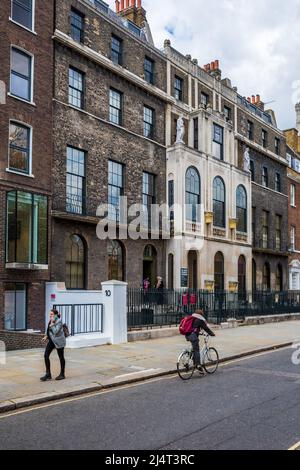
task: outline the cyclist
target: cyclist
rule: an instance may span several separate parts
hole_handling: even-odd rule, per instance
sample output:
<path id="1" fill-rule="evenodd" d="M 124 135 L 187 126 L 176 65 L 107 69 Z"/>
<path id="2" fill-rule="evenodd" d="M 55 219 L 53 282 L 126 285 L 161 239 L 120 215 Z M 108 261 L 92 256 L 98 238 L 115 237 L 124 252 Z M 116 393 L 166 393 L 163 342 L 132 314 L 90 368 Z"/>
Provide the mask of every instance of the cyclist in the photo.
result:
<path id="1" fill-rule="evenodd" d="M 209 336 L 215 337 L 215 335 L 211 329 L 208 326 L 207 322 L 203 315 L 203 310 L 198 310 L 191 316 L 194 317 L 193 326 L 193 332 L 186 336 L 186 340 L 191 342 L 193 348 L 194 354 L 194 359 L 195 365 L 198 370 L 200 374 L 204 374 L 204 371 L 201 365 L 200 356 L 199 339 L 200 329 L 204 330 Z"/>

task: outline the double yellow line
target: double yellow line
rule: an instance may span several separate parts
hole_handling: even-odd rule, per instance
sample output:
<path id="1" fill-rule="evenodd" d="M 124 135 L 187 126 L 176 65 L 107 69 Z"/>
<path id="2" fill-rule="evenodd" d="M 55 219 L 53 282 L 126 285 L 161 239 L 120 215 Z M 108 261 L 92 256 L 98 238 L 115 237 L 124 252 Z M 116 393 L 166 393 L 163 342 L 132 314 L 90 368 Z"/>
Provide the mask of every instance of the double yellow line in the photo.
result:
<path id="1" fill-rule="evenodd" d="M 295 444 L 295 445 L 288 449 L 290 451 L 300 450 L 300 440 L 299 442 Z"/>

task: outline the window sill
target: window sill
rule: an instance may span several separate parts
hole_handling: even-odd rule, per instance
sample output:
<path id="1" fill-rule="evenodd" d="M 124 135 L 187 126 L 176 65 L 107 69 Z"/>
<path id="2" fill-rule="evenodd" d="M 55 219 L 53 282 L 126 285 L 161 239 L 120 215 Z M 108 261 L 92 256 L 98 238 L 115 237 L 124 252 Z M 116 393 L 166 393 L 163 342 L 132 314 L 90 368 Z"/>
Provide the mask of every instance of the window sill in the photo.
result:
<path id="1" fill-rule="evenodd" d="M 34 178 L 36 177 L 32 174 L 28 174 L 24 173 L 9 169 L 10 168 L 6 168 L 6 172 L 14 174 L 21 176 L 32 178 Z"/>
<path id="2" fill-rule="evenodd" d="M 49 266 L 48 265 L 29 263 L 6 263 L 5 266 L 6 269 L 28 270 L 48 270 Z"/>
<path id="3" fill-rule="evenodd" d="M 33 30 L 30 29 L 14 20 L 10 17 L 9 16 L 9 21 L 31 33 L 37 36 L 37 33 Z"/>
<path id="4" fill-rule="evenodd" d="M 24 99 L 14 95 L 9 92 L 6 94 L 10 97 L 15 99 L 32 106 L 36 107 L 36 104 L 32 101 L 28 101 Z"/>

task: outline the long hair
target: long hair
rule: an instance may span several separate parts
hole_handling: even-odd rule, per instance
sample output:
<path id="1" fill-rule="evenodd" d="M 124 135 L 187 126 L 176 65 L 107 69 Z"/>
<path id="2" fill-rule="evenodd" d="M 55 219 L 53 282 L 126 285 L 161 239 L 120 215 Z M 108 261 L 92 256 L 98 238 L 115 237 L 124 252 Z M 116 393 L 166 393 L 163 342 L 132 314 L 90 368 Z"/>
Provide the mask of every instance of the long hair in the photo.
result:
<path id="1" fill-rule="evenodd" d="M 55 316 L 56 316 L 60 319 L 61 318 L 61 314 L 55 309 L 52 309 L 51 312 L 53 312 Z"/>

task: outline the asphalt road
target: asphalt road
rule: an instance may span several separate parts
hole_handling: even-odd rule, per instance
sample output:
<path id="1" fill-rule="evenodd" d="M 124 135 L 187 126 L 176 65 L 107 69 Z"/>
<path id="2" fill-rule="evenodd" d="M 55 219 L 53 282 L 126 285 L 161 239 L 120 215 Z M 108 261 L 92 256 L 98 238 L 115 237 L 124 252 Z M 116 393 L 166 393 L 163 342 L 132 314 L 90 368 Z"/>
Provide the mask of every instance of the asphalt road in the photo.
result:
<path id="1" fill-rule="evenodd" d="M 111 390 L 95 396 L 85 397 L 68 402 L 61 402 L 0 417 L 0 449 L 86 449 L 109 450 L 147 450 L 248 449 L 288 449 L 300 440 L 300 366 L 293 365 L 291 360 L 292 350 L 288 349 L 239 361 L 220 367 L 216 375 L 202 378 L 197 376 L 187 383 L 177 378 L 166 378 L 116 390 Z"/>

